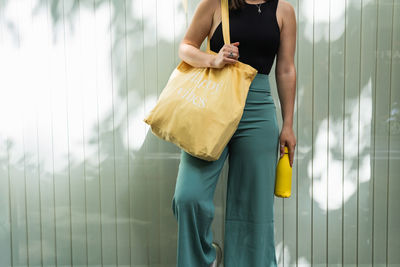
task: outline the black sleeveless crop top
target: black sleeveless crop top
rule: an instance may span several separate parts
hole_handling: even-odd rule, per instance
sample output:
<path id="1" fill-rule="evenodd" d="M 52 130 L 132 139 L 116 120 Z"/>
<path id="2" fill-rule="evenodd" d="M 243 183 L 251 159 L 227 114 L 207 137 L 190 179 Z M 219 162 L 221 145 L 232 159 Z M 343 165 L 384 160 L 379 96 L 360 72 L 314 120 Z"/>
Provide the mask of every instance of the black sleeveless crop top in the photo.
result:
<path id="1" fill-rule="evenodd" d="M 260 5 L 244 3 L 246 4 L 237 10 L 229 9 L 229 23 L 230 39 L 231 43 L 239 41 L 239 61 L 250 65 L 259 71 L 257 73 L 269 74 L 279 47 L 280 41 L 280 30 L 277 22 L 276 15 L 277 4 L 279 0 L 268 0 Z M 222 22 L 220 22 L 210 39 L 210 49 L 217 54 L 224 44 L 222 32 Z M 260 6 L 261 13 L 258 12 L 258 6 Z"/>

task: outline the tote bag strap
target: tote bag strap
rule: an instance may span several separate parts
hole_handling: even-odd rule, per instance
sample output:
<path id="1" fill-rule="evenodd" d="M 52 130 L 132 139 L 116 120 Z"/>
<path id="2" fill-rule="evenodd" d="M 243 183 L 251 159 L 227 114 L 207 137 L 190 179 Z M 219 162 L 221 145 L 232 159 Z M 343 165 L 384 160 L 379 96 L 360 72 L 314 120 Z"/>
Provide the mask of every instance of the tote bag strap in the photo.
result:
<path id="1" fill-rule="evenodd" d="M 224 43 L 226 44 L 230 44 L 230 40 L 229 23 L 229 11 L 228 0 L 221 0 L 221 6 L 222 26 Z M 208 36 L 207 39 L 207 47 L 206 51 L 209 52 L 210 52 L 210 36 Z"/>

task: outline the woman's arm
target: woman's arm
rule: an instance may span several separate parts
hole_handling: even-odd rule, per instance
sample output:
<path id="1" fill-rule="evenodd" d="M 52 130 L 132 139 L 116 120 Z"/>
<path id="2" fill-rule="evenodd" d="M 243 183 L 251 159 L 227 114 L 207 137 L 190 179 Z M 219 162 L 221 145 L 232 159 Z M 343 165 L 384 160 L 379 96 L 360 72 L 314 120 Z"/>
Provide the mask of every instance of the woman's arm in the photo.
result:
<path id="1" fill-rule="evenodd" d="M 296 84 L 296 71 L 294 63 L 294 58 L 296 43 L 296 20 L 294 8 L 290 3 L 284 0 L 279 0 L 281 16 L 283 19 L 280 40 L 280 46 L 277 55 L 275 74 L 282 113 L 283 121 L 282 131 L 280 137 L 280 151 L 282 156 L 284 152 L 284 148 L 282 145 L 287 146 L 289 151 L 289 156 L 291 167 L 293 163 L 294 150 L 296 143 L 296 139 L 294 135 L 292 127 L 293 125 L 293 119 Z"/>
<path id="2" fill-rule="evenodd" d="M 201 1 L 196 8 L 192 21 L 179 47 L 179 57 L 187 63 L 195 67 L 204 67 L 221 68 L 228 64 L 233 64 L 237 63 L 239 55 L 238 42 L 231 44 L 224 44 L 220 51 L 215 55 L 200 50 L 200 47 L 205 38 L 209 35 L 213 22 L 215 11 L 221 9 L 220 0 L 201 0 Z M 233 53 L 234 57 L 229 57 L 229 52 Z"/>
<path id="3" fill-rule="evenodd" d="M 195 67 L 211 67 L 214 56 L 208 53 L 201 51 L 200 47 L 202 43 L 209 33 L 212 25 L 214 13 L 217 7 L 219 0 L 201 0 L 196 9 L 191 22 L 183 39 L 180 44 L 179 49 L 179 56 L 182 60 Z"/>

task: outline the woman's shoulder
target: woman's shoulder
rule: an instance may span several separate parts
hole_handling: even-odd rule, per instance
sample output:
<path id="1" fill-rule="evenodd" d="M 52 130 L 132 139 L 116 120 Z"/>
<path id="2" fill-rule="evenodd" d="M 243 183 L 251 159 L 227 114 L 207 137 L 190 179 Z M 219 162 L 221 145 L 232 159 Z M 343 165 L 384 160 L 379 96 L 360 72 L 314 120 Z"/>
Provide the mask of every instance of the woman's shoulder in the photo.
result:
<path id="1" fill-rule="evenodd" d="M 278 0 L 278 5 L 277 7 L 279 11 L 280 12 L 285 15 L 292 15 L 290 14 L 294 13 L 294 8 L 292 4 L 289 1 L 285 0 Z"/>
<path id="2" fill-rule="evenodd" d="M 220 6 L 220 4 L 221 0 L 202 0 L 198 2 L 197 9 L 201 9 L 210 14 L 212 14 L 213 17 Z"/>
<path id="3" fill-rule="evenodd" d="M 295 21 L 295 10 L 292 4 L 286 0 L 278 0 L 277 13 L 277 20 L 278 18 L 280 28 L 282 29 L 282 26 L 286 23 L 284 22 L 289 23 L 293 21 Z"/>
<path id="4" fill-rule="evenodd" d="M 201 0 L 199 3 L 199 5 L 205 5 L 211 8 L 214 8 L 220 5 L 221 0 Z"/>

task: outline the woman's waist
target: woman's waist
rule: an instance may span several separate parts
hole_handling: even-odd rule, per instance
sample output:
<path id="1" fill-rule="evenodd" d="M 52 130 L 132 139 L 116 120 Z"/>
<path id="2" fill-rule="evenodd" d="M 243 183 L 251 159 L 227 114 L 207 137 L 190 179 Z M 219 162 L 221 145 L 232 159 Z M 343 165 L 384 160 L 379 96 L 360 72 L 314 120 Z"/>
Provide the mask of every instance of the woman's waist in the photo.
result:
<path id="1" fill-rule="evenodd" d="M 260 73 L 257 73 L 254 78 L 250 85 L 249 89 L 249 93 L 252 92 L 264 92 L 268 95 L 271 95 L 271 89 L 269 79 L 269 75 Z"/>

